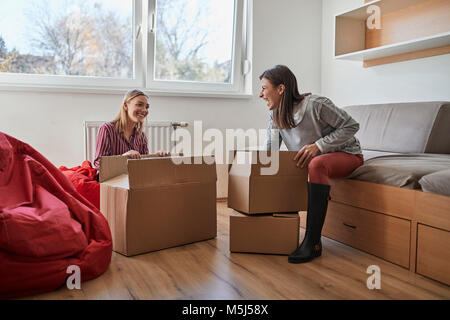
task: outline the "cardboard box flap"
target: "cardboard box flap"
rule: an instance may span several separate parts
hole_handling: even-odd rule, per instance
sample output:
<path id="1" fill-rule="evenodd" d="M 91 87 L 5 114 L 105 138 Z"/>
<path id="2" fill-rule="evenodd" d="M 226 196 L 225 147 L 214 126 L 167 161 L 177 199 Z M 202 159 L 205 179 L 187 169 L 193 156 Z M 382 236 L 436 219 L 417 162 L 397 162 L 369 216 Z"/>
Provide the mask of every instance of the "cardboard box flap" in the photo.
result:
<path id="1" fill-rule="evenodd" d="M 99 182 L 101 183 L 107 180 L 122 174 L 127 174 L 127 156 L 105 156 L 100 158 L 99 177 Z"/>
<path id="2" fill-rule="evenodd" d="M 251 173 L 251 162 L 247 161 L 246 163 L 242 163 L 236 158 L 235 158 L 229 169 L 229 175 L 240 176 L 249 177 Z"/>
<path id="3" fill-rule="evenodd" d="M 299 218 L 299 216 L 298 212 L 286 213 L 274 213 L 270 214 L 270 213 L 265 214 L 261 214 L 256 216 L 245 214 L 235 210 L 232 210 L 229 216 L 244 217 L 260 218 L 267 217 L 286 218 Z"/>
<path id="4" fill-rule="evenodd" d="M 278 156 L 278 166 L 275 161 L 276 157 L 273 152 L 261 151 L 237 151 L 230 172 L 231 175 L 248 176 L 257 177 L 262 176 L 261 171 L 262 168 L 271 168 L 270 171 L 274 170 L 277 176 L 305 176 L 306 167 L 302 169 L 296 166 L 296 161 L 293 160 L 297 152 L 295 151 L 281 151 L 277 152 Z M 266 164 L 264 164 L 269 161 L 273 161 Z"/>
<path id="5" fill-rule="evenodd" d="M 151 158 L 136 160 L 128 160 L 128 169 L 130 189 L 138 189 L 153 186 L 158 186 L 171 185 L 183 183 L 198 183 L 215 182 L 217 178 L 216 169 L 214 159 L 209 158 L 208 162 L 204 161 L 202 157 L 174 157 L 161 157 L 157 158 Z"/>
<path id="6" fill-rule="evenodd" d="M 128 160 L 128 157 L 119 155 L 120 156 L 107 156 L 101 157 L 100 161 L 99 174 L 99 182 L 103 182 L 119 175 L 128 173 L 128 168 L 127 164 Z M 162 157 L 158 155 L 154 154 L 150 154 L 148 155 L 141 155 L 141 159 L 150 158 L 168 158 L 166 157 Z M 175 154 L 174 157 L 181 156 L 184 154 Z"/>
<path id="7" fill-rule="evenodd" d="M 258 157 L 259 153 L 258 151 L 244 150 L 234 150 L 233 161 L 229 170 L 229 175 L 249 177 L 252 175 L 255 175 L 254 171 L 260 172 L 259 168 L 266 167 L 270 167 L 270 164 L 265 165 L 261 164 Z M 264 150 L 265 157 L 270 156 L 270 152 L 266 153 Z"/>
<path id="8" fill-rule="evenodd" d="M 299 151 L 283 151 L 279 152 L 279 157 L 280 163 L 286 164 L 282 166 L 280 166 L 280 175 L 300 176 L 304 175 L 303 171 L 304 171 L 308 172 L 306 168 L 301 168 L 296 166 L 297 162 L 293 160 L 296 155 Z"/>
<path id="9" fill-rule="evenodd" d="M 113 187 L 125 189 L 129 190 L 129 183 L 128 174 L 122 174 L 118 176 L 117 176 L 107 180 L 108 181 L 103 182 L 104 185 L 107 185 Z"/>
<path id="10" fill-rule="evenodd" d="M 212 155 L 207 157 L 191 157 L 191 164 L 183 163 L 175 166 L 175 178 L 176 183 L 182 183 L 199 182 L 204 183 L 217 181 L 217 175 L 215 159 Z"/>
<path id="11" fill-rule="evenodd" d="M 273 217 L 290 218 L 299 218 L 299 216 L 298 212 L 294 212 L 290 213 L 275 213 L 274 212 Z"/>
<path id="12" fill-rule="evenodd" d="M 257 222 L 255 221 L 271 219 L 273 218 L 273 215 L 269 213 L 254 215 L 250 215 L 234 210 L 232 210 L 229 215 L 231 217 L 246 219 L 247 218 L 252 218 L 251 222 L 252 221 Z"/>
<path id="13" fill-rule="evenodd" d="M 237 210 L 233 210 L 230 212 L 230 216 L 245 216 L 245 215 L 241 213 L 236 211 Z"/>
<path id="14" fill-rule="evenodd" d="M 230 215 L 230 216 L 243 217 L 250 217 L 250 215 L 246 214 L 236 210 L 231 210 Z M 270 216 L 271 218 L 271 214 L 261 214 L 257 216 L 254 216 L 258 218 Z"/>

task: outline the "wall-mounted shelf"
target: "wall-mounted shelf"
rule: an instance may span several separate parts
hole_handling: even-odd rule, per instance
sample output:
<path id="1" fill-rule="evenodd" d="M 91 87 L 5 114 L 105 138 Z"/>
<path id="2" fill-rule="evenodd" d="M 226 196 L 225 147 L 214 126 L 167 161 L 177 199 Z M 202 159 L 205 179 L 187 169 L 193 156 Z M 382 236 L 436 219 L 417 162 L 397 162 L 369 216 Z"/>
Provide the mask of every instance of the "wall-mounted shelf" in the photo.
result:
<path id="1" fill-rule="evenodd" d="M 450 32 L 440 34 L 433 36 L 421 38 L 417 39 L 374 48 L 353 52 L 336 56 L 337 59 L 344 59 L 351 60 L 362 61 L 381 58 L 388 56 L 396 55 L 408 52 L 414 51 L 418 51 L 433 48 L 450 45 Z"/>
<path id="2" fill-rule="evenodd" d="M 374 0 L 366 3 L 358 7 L 335 16 L 335 59 L 363 61 L 365 67 L 414 59 L 442 54 L 450 53 L 450 0 Z M 372 5 L 380 7 L 381 19 L 381 29 L 368 29 L 366 22 L 371 13 L 367 13 L 367 8 Z"/>

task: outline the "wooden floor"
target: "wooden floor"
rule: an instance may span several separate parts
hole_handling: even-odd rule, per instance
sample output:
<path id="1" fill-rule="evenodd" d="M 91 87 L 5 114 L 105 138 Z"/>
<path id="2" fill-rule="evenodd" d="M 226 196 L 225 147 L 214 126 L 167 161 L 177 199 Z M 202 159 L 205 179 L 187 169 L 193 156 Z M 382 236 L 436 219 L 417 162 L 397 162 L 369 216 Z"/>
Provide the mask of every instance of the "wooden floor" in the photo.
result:
<path id="1" fill-rule="evenodd" d="M 54 292 L 28 297 L 24 299 L 297 299 L 450 299 L 450 287 L 410 272 L 403 268 L 329 239 L 323 238 L 323 253 L 321 257 L 305 264 L 288 264 L 286 256 L 229 253 L 229 229 L 228 216 L 230 212 L 225 202 L 218 202 L 218 234 L 216 239 L 210 240 L 133 257 L 126 257 L 113 252 L 111 265 L 105 273 L 96 279 L 82 283 L 82 290 L 69 290 L 65 286 Z M 370 275 L 365 272 L 369 265 L 378 265 L 381 270 L 381 289 L 369 290 L 365 284 Z"/>

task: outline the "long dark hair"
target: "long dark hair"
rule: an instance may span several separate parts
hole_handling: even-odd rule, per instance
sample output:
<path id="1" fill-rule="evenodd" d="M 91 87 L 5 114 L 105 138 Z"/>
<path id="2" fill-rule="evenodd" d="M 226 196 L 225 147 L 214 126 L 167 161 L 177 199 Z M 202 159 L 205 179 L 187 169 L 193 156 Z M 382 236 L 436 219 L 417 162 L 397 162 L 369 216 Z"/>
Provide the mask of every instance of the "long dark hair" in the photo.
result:
<path id="1" fill-rule="evenodd" d="M 282 95 L 279 108 L 273 110 L 273 118 L 275 122 L 280 129 L 290 129 L 296 126 L 293 116 L 293 107 L 302 101 L 307 96 L 311 93 L 304 94 L 300 94 L 298 90 L 297 80 L 295 76 L 287 66 L 281 65 L 276 65 L 276 66 L 263 72 L 258 79 L 266 78 L 273 86 L 277 87 L 282 84 L 286 87 Z"/>

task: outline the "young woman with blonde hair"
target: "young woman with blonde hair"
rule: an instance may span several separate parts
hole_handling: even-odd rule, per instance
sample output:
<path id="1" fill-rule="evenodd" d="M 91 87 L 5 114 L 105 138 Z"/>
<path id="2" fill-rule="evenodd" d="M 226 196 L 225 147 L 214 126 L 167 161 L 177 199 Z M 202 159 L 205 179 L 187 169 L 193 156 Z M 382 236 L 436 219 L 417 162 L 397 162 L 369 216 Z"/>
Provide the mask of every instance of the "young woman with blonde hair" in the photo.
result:
<path id="1" fill-rule="evenodd" d="M 98 168 L 100 163 L 100 158 L 103 156 L 124 155 L 134 159 L 139 159 L 141 155 L 148 154 L 148 140 L 143 130 L 147 122 L 147 118 L 149 106 L 149 96 L 140 90 L 135 89 L 126 93 L 121 106 L 119 113 L 113 121 L 105 123 L 100 129 L 97 137 L 96 150 L 96 154 L 93 167 Z"/>

